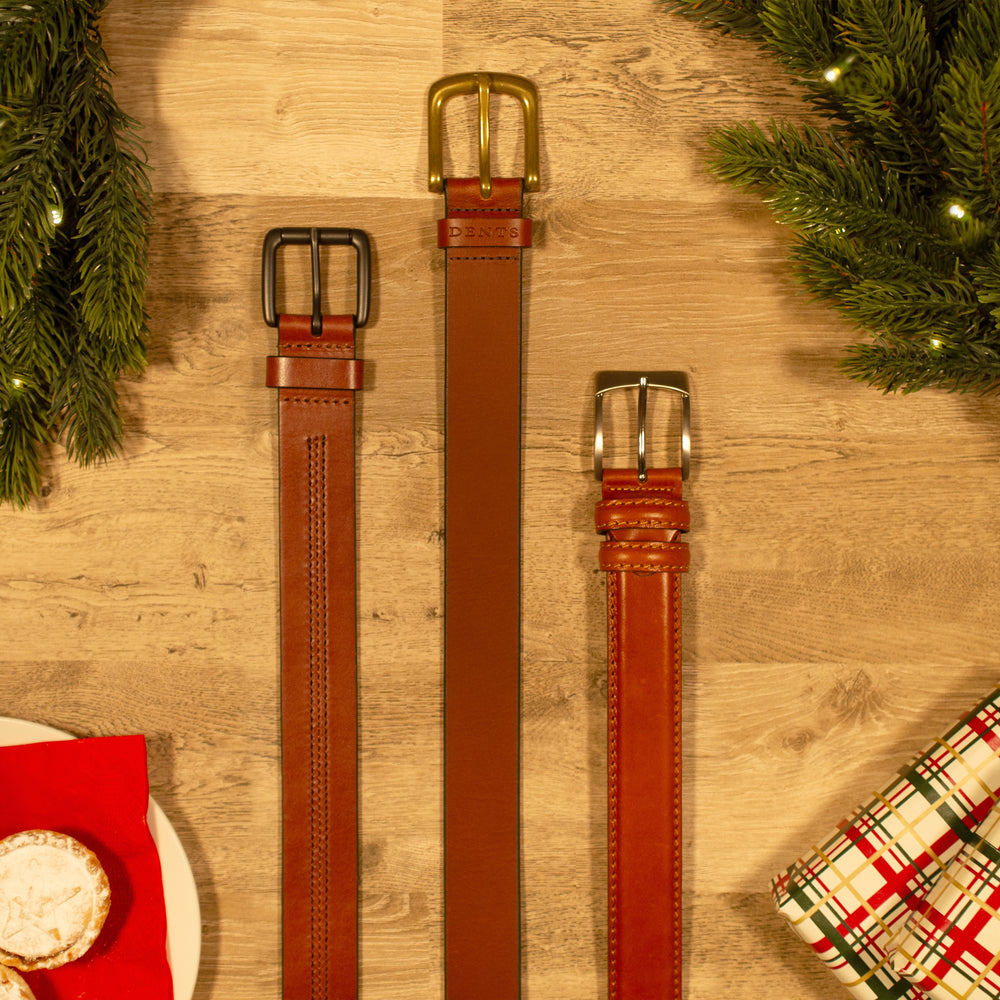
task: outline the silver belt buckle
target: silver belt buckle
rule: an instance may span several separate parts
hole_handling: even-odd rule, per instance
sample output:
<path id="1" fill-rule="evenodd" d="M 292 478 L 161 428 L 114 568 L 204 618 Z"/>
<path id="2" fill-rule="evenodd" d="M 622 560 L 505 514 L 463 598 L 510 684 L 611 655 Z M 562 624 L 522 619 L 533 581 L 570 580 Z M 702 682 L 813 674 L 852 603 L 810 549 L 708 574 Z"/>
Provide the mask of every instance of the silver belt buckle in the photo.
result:
<path id="1" fill-rule="evenodd" d="M 601 480 L 603 475 L 604 443 L 603 401 L 605 394 L 617 390 L 638 389 L 638 423 L 636 465 L 639 481 L 644 482 L 647 477 L 646 457 L 647 411 L 647 396 L 650 389 L 670 391 L 680 396 L 682 405 L 681 428 L 681 465 L 682 479 L 687 480 L 690 464 L 690 390 L 686 374 L 678 371 L 645 372 L 641 371 L 602 371 L 596 375 L 595 404 L 594 468 L 596 479 Z"/>

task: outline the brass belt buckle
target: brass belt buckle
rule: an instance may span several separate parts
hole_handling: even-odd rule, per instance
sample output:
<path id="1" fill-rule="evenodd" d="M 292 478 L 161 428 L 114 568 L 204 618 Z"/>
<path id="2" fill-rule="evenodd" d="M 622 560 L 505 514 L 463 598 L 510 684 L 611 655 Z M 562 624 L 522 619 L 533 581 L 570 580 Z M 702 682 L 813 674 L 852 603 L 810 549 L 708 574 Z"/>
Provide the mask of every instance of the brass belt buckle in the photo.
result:
<path id="1" fill-rule="evenodd" d="M 442 124 L 443 104 L 456 95 L 478 93 L 479 107 L 479 170 L 480 192 L 484 200 L 490 197 L 492 190 L 490 147 L 489 104 L 490 92 L 515 96 L 523 106 L 525 137 L 525 165 L 524 190 L 537 191 L 540 185 L 539 168 L 538 109 L 537 89 L 526 79 L 515 75 L 477 72 L 452 75 L 437 81 L 430 90 L 428 109 L 429 190 L 440 193 L 444 190 Z"/>
<path id="2" fill-rule="evenodd" d="M 690 463 L 690 391 L 686 373 L 675 371 L 643 372 L 639 371 L 605 371 L 598 373 L 596 378 L 595 409 L 594 468 L 596 479 L 602 480 L 604 448 L 603 398 L 606 393 L 616 390 L 638 389 L 637 473 L 640 483 L 647 479 L 646 456 L 646 415 L 648 389 L 668 390 L 680 395 L 682 404 L 681 427 L 681 463 L 682 479 L 687 480 Z"/>
<path id="3" fill-rule="evenodd" d="M 279 324 L 276 306 L 275 278 L 277 249 L 284 244 L 310 245 L 312 262 L 312 298 L 311 333 L 318 338 L 322 331 L 322 289 L 319 247 L 333 245 L 354 247 L 357 252 L 357 300 L 354 324 L 356 328 L 364 327 L 368 319 L 370 298 L 371 268 L 370 242 L 366 233 L 358 229 L 293 227 L 272 229 L 266 235 L 263 246 L 262 273 L 262 304 L 265 323 L 273 328 Z"/>

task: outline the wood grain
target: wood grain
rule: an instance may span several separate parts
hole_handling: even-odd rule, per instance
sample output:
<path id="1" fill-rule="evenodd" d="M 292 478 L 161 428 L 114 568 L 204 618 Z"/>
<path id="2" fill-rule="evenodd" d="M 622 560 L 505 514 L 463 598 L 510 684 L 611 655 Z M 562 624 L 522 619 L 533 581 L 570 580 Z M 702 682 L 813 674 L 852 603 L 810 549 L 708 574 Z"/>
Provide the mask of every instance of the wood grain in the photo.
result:
<path id="1" fill-rule="evenodd" d="M 5 712 L 86 734 L 147 733 L 152 788 L 185 843 L 201 892 L 204 950 L 195 1000 L 266 1000 L 280 996 L 276 416 L 263 365 L 274 339 L 260 315 L 260 241 L 274 225 L 360 226 L 371 234 L 375 261 L 374 313 L 361 341 L 370 376 L 359 418 L 359 621 L 362 739 L 362 982 L 365 1000 L 422 1000 L 442 996 L 441 795 L 443 268 L 433 237 L 441 200 L 425 191 L 424 99 L 435 78 L 459 70 L 492 69 L 528 75 L 541 90 L 542 191 L 529 197 L 537 235 L 525 267 L 523 566 L 523 778 L 524 979 L 526 1000 L 599 1000 L 604 996 L 605 636 L 603 582 L 596 571 L 591 453 L 593 373 L 603 368 L 685 369 L 694 385 L 692 573 L 684 580 L 686 998 L 833 1000 L 846 995 L 771 911 L 767 882 L 998 683 L 998 403 L 930 392 L 892 398 L 845 380 L 836 362 L 856 333 L 799 294 L 787 270 L 788 237 L 757 200 L 715 184 L 704 167 L 710 129 L 747 118 L 804 117 L 791 83 L 758 51 L 667 15 L 651 0 L 492 4 L 489 12 L 455 0 L 111 1 L 102 25 L 120 103 L 143 123 L 156 196 L 149 295 L 150 367 L 121 386 L 128 436 L 121 459 L 83 471 L 53 448 L 42 497 L 25 511 L 0 510 L 4 546 L 0 596 Z M 446 117 L 446 162 L 453 173 L 472 169 L 474 108 L 459 101 Z M 518 111 L 499 100 L 492 109 L 497 172 L 515 169 L 521 153 Z M 290 306 L 306 294 L 303 262 L 283 257 L 279 293 Z M 349 265 L 330 259 L 329 296 L 351 282 Z"/>

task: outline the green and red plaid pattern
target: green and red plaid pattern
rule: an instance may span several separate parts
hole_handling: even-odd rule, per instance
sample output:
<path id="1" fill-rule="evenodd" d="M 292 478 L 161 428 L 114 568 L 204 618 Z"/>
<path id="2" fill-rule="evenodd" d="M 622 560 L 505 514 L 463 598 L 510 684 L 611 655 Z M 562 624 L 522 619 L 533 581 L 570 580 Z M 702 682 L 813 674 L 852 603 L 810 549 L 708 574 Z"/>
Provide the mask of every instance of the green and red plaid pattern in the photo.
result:
<path id="1" fill-rule="evenodd" d="M 897 973 L 936 1000 L 994 1000 L 1000 996 L 1000 826 L 1000 808 L 995 808 L 981 829 L 978 844 L 964 846 L 928 895 L 918 920 L 910 924 L 908 933 L 898 944 L 892 957 L 893 968 Z"/>
<path id="2" fill-rule="evenodd" d="M 862 1000 L 926 1000 L 927 994 L 895 971 L 890 957 L 913 919 L 926 913 L 928 894 L 965 844 L 978 843 L 977 829 L 985 820 L 1000 796 L 1000 693 L 999 689 L 905 769 L 881 794 L 846 819 L 828 839 L 773 880 L 772 893 L 778 911 L 852 994 Z"/>

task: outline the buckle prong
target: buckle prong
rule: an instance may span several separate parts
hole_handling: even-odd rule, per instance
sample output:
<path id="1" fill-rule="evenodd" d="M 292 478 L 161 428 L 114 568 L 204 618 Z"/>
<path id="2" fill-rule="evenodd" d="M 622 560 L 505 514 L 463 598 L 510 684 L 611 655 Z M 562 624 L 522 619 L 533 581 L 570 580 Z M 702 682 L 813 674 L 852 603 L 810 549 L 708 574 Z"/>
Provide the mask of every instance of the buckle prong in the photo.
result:
<path id="1" fill-rule="evenodd" d="M 481 74 L 477 74 L 479 119 L 479 165 L 480 193 L 484 200 L 490 197 L 492 190 L 489 112 L 490 86 L 490 80 L 488 76 Z"/>
<path id="2" fill-rule="evenodd" d="M 489 114 L 490 93 L 494 92 L 514 96 L 521 102 L 524 116 L 524 190 L 535 191 L 540 187 L 539 168 L 538 108 L 537 91 L 533 83 L 522 77 L 509 74 L 487 73 L 478 72 L 452 75 L 437 81 L 430 90 L 428 105 L 428 185 L 430 190 L 439 193 L 444 191 L 442 119 L 444 103 L 456 95 L 476 93 L 478 98 L 479 130 L 479 176 L 481 197 L 485 200 L 491 196 L 492 186 Z"/>
<path id="3" fill-rule="evenodd" d="M 312 298 L 311 331 L 313 337 L 319 337 L 322 333 L 322 305 L 321 270 L 319 250 L 319 230 L 315 228 L 310 228 L 310 243 L 312 282 Z"/>
<path id="4" fill-rule="evenodd" d="M 285 245 L 309 245 L 311 260 L 311 333 L 318 338 L 322 331 L 322 271 L 319 251 L 321 246 L 353 246 L 357 253 L 357 293 L 354 326 L 359 329 L 367 323 L 370 305 L 371 261 L 370 243 L 366 232 L 358 229 L 305 227 L 274 228 L 265 235 L 262 257 L 262 306 L 265 323 L 273 328 L 279 324 L 276 303 L 276 260 L 278 247 Z"/>
<path id="5" fill-rule="evenodd" d="M 687 479 L 690 465 L 690 391 L 686 373 L 675 371 L 647 372 L 623 371 L 605 371 L 597 373 L 595 398 L 594 470 L 596 479 L 601 480 L 603 475 L 604 447 L 603 402 L 605 393 L 617 390 L 638 389 L 636 469 L 639 481 L 644 483 L 647 478 L 647 420 L 648 392 L 650 388 L 672 391 L 680 395 L 682 404 L 681 423 L 681 465 L 682 479 Z"/>
<path id="6" fill-rule="evenodd" d="M 645 375 L 639 378 L 639 388 L 637 413 L 638 421 L 637 448 L 637 470 L 639 481 L 644 483 L 647 477 L 645 448 L 647 399 L 648 393 L 648 381 Z"/>

